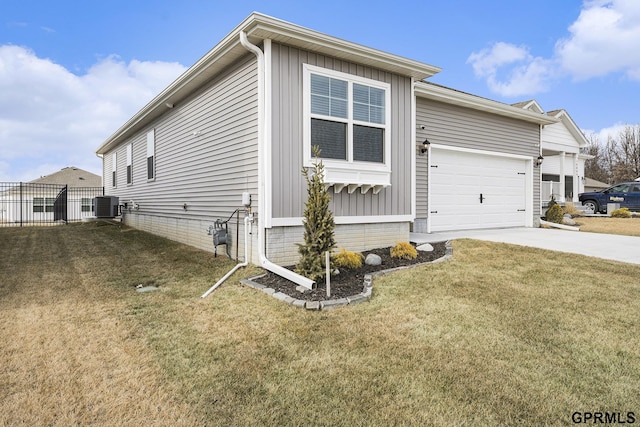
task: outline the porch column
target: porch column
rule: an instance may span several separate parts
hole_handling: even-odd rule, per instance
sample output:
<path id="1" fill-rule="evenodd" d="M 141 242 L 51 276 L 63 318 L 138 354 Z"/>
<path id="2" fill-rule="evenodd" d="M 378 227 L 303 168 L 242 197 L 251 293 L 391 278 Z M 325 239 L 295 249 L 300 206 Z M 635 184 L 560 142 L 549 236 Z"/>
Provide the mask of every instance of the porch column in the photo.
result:
<path id="1" fill-rule="evenodd" d="M 565 164 L 566 152 L 562 151 L 559 156 L 560 158 L 560 163 L 559 178 L 560 182 L 559 195 L 559 202 L 566 202 L 565 187 Z"/>
<path id="2" fill-rule="evenodd" d="M 579 159 L 579 154 L 574 152 L 573 157 L 573 194 L 572 201 L 577 204 L 578 200 L 578 195 L 580 191 L 580 181 L 584 177 L 580 176 Z"/>

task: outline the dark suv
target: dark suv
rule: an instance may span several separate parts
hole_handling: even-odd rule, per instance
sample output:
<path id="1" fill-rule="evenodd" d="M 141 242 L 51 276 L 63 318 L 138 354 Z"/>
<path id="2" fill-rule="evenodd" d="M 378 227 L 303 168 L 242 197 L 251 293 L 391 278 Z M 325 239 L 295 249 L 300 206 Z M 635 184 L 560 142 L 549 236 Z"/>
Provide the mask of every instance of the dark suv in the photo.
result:
<path id="1" fill-rule="evenodd" d="M 631 182 L 624 182 L 603 190 L 592 192 L 579 193 L 579 200 L 587 209 L 596 213 L 601 212 L 606 213 L 608 203 L 619 203 L 621 207 L 625 207 L 631 210 L 640 210 L 640 182 L 633 181 Z"/>

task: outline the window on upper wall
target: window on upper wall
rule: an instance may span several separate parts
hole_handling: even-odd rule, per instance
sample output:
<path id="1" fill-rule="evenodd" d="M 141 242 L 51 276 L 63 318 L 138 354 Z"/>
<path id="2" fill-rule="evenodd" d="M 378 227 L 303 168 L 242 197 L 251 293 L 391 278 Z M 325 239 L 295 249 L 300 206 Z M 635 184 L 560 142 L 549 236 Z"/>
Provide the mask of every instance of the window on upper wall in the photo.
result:
<path id="1" fill-rule="evenodd" d="M 114 152 L 112 155 L 112 162 L 111 166 L 112 174 L 112 187 L 116 187 L 117 181 L 117 153 Z"/>
<path id="2" fill-rule="evenodd" d="M 310 166 L 313 160 L 312 147 L 317 146 L 327 174 L 324 181 L 345 184 L 384 186 L 390 185 L 390 158 L 391 154 L 390 139 L 391 131 L 390 98 L 391 86 L 387 83 L 304 64 L 304 134 L 305 166 Z"/>
<path id="3" fill-rule="evenodd" d="M 155 133 L 154 128 L 147 133 L 147 179 L 151 180 L 155 179 Z"/>
<path id="4" fill-rule="evenodd" d="M 128 144 L 126 148 L 126 157 L 127 162 L 126 165 L 127 180 L 127 184 L 132 184 L 132 144 Z"/>

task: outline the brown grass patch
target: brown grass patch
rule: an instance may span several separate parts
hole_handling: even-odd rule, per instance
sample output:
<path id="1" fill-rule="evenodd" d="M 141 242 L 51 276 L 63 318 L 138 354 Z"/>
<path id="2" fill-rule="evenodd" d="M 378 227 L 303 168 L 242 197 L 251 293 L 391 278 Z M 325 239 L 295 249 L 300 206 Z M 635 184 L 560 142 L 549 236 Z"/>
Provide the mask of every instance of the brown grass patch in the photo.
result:
<path id="1" fill-rule="evenodd" d="M 634 236 L 640 237 L 640 218 L 621 218 L 599 217 L 580 217 L 575 219 L 580 228 L 581 231 L 588 232 Z"/>
<path id="2" fill-rule="evenodd" d="M 52 229 L 0 230 L 0 239 L 13 242 L 0 249 L 2 277 L 18 276 L 0 284 L 0 323 L 8 344 L 0 352 L 0 425 L 237 425 L 569 425 L 574 411 L 637 411 L 637 397 L 640 393 L 640 301 L 639 266 L 612 262 L 509 245 L 465 240 L 454 242 L 454 260 L 376 277 L 372 302 L 325 312 L 311 312 L 292 307 L 230 279 L 205 301 L 198 297 L 233 265 L 205 253 L 136 231 L 121 233 L 116 228 L 81 225 Z M 131 288 L 138 282 L 160 285 L 160 292 L 137 294 Z M 241 274 L 254 275 L 255 268 Z"/>

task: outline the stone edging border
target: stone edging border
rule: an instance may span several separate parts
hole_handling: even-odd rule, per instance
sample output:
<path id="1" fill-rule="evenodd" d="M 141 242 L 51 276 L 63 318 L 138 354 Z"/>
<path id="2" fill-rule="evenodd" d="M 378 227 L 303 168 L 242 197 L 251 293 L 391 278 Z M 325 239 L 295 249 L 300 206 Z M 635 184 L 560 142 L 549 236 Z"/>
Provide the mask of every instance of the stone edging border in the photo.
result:
<path id="1" fill-rule="evenodd" d="M 372 282 L 374 277 L 405 269 L 427 264 L 432 264 L 446 261 L 450 259 L 453 253 L 451 243 L 451 241 L 445 241 L 446 252 L 444 256 L 433 261 L 379 271 L 374 273 L 365 275 L 363 287 L 363 291 L 357 295 L 333 300 L 311 301 L 296 299 L 288 295 L 281 292 L 277 292 L 273 289 L 253 281 L 265 275 L 254 276 L 248 279 L 241 279 L 240 282 L 245 285 L 260 290 L 269 295 L 284 302 L 299 308 L 305 308 L 308 310 L 329 310 L 340 306 L 349 305 L 353 305 L 369 301 L 372 295 L 373 286 Z"/>

